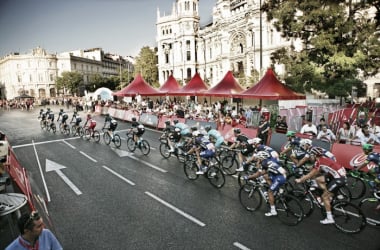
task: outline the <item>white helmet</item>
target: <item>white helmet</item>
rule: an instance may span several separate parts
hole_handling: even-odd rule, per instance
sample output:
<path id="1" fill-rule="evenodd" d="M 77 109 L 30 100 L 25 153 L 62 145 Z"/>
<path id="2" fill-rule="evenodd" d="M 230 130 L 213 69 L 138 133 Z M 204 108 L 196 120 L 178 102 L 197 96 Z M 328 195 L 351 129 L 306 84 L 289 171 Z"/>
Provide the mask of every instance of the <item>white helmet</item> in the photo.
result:
<path id="1" fill-rule="evenodd" d="M 138 126 L 139 129 L 144 129 L 144 125 L 141 124 L 139 125 Z"/>
<path id="2" fill-rule="evenodd" d="M 253 144 L 253 145 L 260 144 L 262 140 L 260 138 L 256 137 L 257 138 L 254 138 L 248 141 L 248 143 Z"/>
<path id="3" fill-rule="evenodd" d="M 266 151 L 260 151 L 255 155 L 257 159 L 264 160 L 269 158 L 270 156 L 270 154 Z"/>
<path id="4" fill-rule="evenodd" d="M 195 136 L 195 137 L 200 135 L 200 132 L 197 130 L 193 132 L 192 135 Z"/>
<path id="5" fill-rule="evenodd" d="M 175 132 L 180 132 L 181 130 L 181 129 L 176 127 L 175 130 Z"/>
<path id="6" fill-rule="evenodd" d="M 301 139 L 300 141 L 300 145 L 303 149 L 305 145 L 312 146 L 312 140 L 308 139 Z"/>

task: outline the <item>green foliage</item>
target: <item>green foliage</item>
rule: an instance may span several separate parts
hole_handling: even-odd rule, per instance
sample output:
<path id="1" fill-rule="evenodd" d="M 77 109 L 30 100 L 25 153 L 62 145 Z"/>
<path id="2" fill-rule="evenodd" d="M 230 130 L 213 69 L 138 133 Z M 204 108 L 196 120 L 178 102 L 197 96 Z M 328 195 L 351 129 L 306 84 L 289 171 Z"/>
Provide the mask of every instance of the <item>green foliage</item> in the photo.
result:
<path id="1" fill-rule="evenodd" d="M 308 91 L 312 88 L 318 90 L 324 91 L 331 96 L 347 96 L 351 91 L 352 85 L 362 89 L 362 83 L 357 79 L 375 75 L 379 72 L 380 61 L 379 23 L 380 0 L 353 1 L 339 0 L 267 0 L 262 6 L 267 15 L 268 19 L 272 21 L 277 29 L 286 38 L 293 41 L 302 40 L 303 47 L 301 51 L 295 51 L 293 47 L 289 49 L 282 49 L 272 54 L 272 62 L 286 65 L 287 76 L 285 78 L 286 83 L 299 92 Z M 376 18 L 368 14 L 368 10 L 371 6 L 375 12 Z"/>
<path id="2" fill-rule="evenodd" d="M 83 76 L 81 73 L 77 72 L 72 72 L 66 71 L 62 73 L 61 77 L 57 77 L 56 82 L 56 86 L 58 90 L 62 90 L 64 89 L 67 91 L 63 94 L 65 94 L 69 93 L 67 92 L 68 90 L 70 94 L 79 94 L 79 87 L 83 85 Z"/>
<path id="3" fill-rule="evenodd" d="M 160 86 L 158 80 L 158 59 L 156 55 L 156 52 L 147 46 L 144 46 L 140 51 L 139 55 L 136 57 L 135 62 L 134 68 L 136 72 L 135 73 L 135 74 L 140 73 L 147 83 L 151 84 L 153 86 Z"/>

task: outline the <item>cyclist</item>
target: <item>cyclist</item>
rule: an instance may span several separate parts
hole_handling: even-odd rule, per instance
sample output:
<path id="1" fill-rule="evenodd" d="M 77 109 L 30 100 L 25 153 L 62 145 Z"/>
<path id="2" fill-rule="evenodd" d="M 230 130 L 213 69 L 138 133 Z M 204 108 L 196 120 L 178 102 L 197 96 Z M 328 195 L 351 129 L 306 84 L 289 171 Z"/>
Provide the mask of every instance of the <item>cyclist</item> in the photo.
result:
<path id="1" fill-rule="evenodd" d="M 82 118 L 78 115 L 77 111 L 74 111 L 72 118 L 70 123 L 74 123 L 74 127 L 75 131 L 74 136 L 78 133 L 80 125 L 81 121 L 82 123 Z"/>
<path id="2" fill-rule="evenodd" d="M 93 119 L 92 118 L 91 113 L 89 113 L 88 112 L 86 121 L 84 125 L 85 128 L 88 122 L 89 124 L 88 128 L 90 132 L 92 137 L 94 137 L 94 132 L 96 125 L 96 121 Z"/>
<path id="3" fill-rule="evenodd" d="M 254 151 L 254 149 L 252 145 L 248 143 L 249 138 L 246 135 L 242 134 L 240 128 L 234 128 L 233 130 L 235 138 L 235 142 L 228 148 L 230 149 L 239 148 L 240 150 L 238 154 L 239 162 L 240 167 L 235 170 L 239 172 L 244 171 L 244 168 L 243 164 L 246 160 L 248 156 L 252 154 Z"/>
<path id="4" fill-rule="evenodd" d="M 269 153 L 265 151 L 259 151 L 256 155 L 257 163 L 260 168 L 258 171 L 251 175 L 242 177 L 246 180 L 255 179 L 263 175 L 265 179 L 269 186 L 268 193 L 268 199 L 270 206 L 270 211 L 264 214 L 267 216 L 276 216 L 277 212 L 275 206 L 274 196 L 274 192 L 279 190 L 279 189 L 286 181 L 286 171 L 276 159 L 271 157 Z"/>
<path id="5" fill-rule="evenodd" d="M 58 115 L 57 122 L 58 122 L 61 117 L 61 120 L 60 127 L 62 127 L 66 125 L 66 121 L 68 118 L 68 114 L 66 112 L 65 113 L 63 109 L 60 109 L 60 111 Z"/>
<path id="6" fill-rule="evenodd" d="M 307 163 L 311 160 L 310 157 L 310 151 L 312 147 L 312 140 L 308 139 L 301 139 L 299 143 L 299 146 L 301 150 L 297 152 L 298 154 L 294 156 L 294 161 L 295 167 L 299 167 Z"/>
<path id="7" fill-rule="evenodd" d="M 115 141 L 114 138 L 113 133 L 116 129 L 118 125 L 118 122 L 110 116 L 111 115 L 107 113 L 105 117 L 105 121 L 103 126 L 103 130 L 105 127 L 107 130 L 107 132 L 113 142 Z"/>
<path id="8" fill-rule="evenodd" d="M 176 118 L 174 121 L 173 119 L 174 126 L 180 129 L 181 131 L 181 135 L 184 136 L 190 136 L 191 138 L 191 132 L 189 126 L 184 123 L 180 123 Z"/>
<path id="9" fill-rule="evenodd" d="M 40 109 L 40 112 L 38 118 L 40 118 L 42 122 L 46 124 L 46 116 L 47 118 L 46 112 L 42 109 Z"/>
<path id="10" fill-rule="evenodd" d="M 365 161 L 359 165 L 353 167 L 359 170 L 371 163 L 375 164 L 375 166 L 370 168 L 368 168 L 369 173 L 374 177 L 374 180 L 369 182 L 369 186 L 370 185 L 372 189 L 375 189 L 380 191 L 380 169 L 379 165 L 380 161 L 380 153 L 376 152 L 373 152 L 373 147 L 375 147 L 371 144 L 363 144 L 362 149 L 366 157 Z"/>
<path id="11" fill-rule="evenodd" d="M 331 208 L 330 199 L 333 195 L 333 192 L 342 186 L 346 185 L 346 171 L 344 167 L 338 163 L 324 156 L 321 148 L 313 147 L 310 152 L 315 160 L 312 170 L 307 174 L 298 179 L 295 179 L 296 183 L 301 183 L 309 179 L 315 179 L 319 188 L 323 190 L 322 199 L 323 203 L 326 210 L 326 218 L 320 221 L 321 224 L 332 224 L 335 222 L 331 212 Z"/>
<path id="12" fill-rule="evenodd" d="M 48 126 L 50 126 L 52 128 L 54 125 L 54 114 L 49 108 L 49 113 L 48 111 L 47 116 Z"/>
<path id="13" fill-rule="evenodd" d="M 221 147 L 222 144 L 224 144 L 224 138 L 218 130 L 214 129 L 209 125 L 206 125 L 205 127 L 205 131 L 206 131 L 210 139 L 213 139 L 215 142 L 215 146 L 217 149 Z"/>
<path id="14" fill-rule="evenodd" d="M 164 137 L 168 138 L 167 143 L 168 141 L 169 148 L 170 146 L 169 152 L 174 152 L 175 150 L 173 146 L 174 132 L 175 132 L 174 129 L 178 129 L 180 132 L 180 129 L 175 127 L 171 125 L 171 121 L 170 120 L 166 120 L 168 121 L 165 121 L 165 128 L 163 130 L 164 133 L 162 134 L 161 138 Z"/>
<path id="15" fill-rule="evenodd" d="M 202 166 L 202 159 L 208 159 L 212 158 L 215 154 L 215 147 L 213 143 L 209 141 L 206 137 L 197 130 L 196 130 L 192 133 L 194 141 L 193 143 L 193 147 L 189 152 L 190 154 L 190 151 L 195 152 L 197 157 L 197 165 L 199 169 L 196 173 L 198 175 L 202 175 L 207 170 L 205 166 Z"/>
<path id="16" fill-rule="evenodd" d="M 276 159 L 279 160 L 279 155 L 277 151 L 276 151 L 272 148 L 266 145 L 262 144 L 262 139 L 258 137 L 248 140 L 248 143 L 252 145 L 253 145 L 254 148 L 256 152 L 263 151 L 265 151 L 269 153 L 271 157 Z"/>
<path id="17" fill-rule="evenodd" d="M 134 139 L 136 145 L 138 144 L 140 137 L 144 134 L 145 130 L 145 129 L 144 125 L 143 125 L 138 122 L 137 121 L 136 117 L 133 117 L 132 120 L 130 131 L 132 131 L 133 135 L 133 139 Z"/>

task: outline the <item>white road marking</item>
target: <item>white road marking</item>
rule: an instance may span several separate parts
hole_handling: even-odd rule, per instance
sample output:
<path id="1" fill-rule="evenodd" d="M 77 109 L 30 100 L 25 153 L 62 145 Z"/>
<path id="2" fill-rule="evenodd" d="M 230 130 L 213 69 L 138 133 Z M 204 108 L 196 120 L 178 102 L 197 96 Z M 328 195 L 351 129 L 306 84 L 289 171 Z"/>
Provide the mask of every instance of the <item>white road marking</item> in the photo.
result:
<path id="1" fill-rule="evenodd" d="M 251 249 L 247 247 L 238 242 L 234 242 L 233 245 L 238 248 L 244 250 L 249 250 Z"/>
<path id="2" fill-rule="evenodd" d="M 145 192 L 145 194 L 149 196 L 162 204 L 176 212 L 186 218 L 202 227 L 206 226 L 207 225 L 194 217 L 188 214 L 176 207 L 165 201 L 153 194 L 149 192 Z"/>
<path id="3" fill-rule="evenodd" d="M 85 153 L 81 151 L 80 152 L 80 153 L 89 159 L 94 162 L 97 162 L 97 160 L 91 157 Z"/>
<path id="4" fill-rule="evenodd" d="M 44 175 L 42 169 L 39 159 L 35 145 L 34 146 L 34 142 L 32 139 L 32 143 L 34 150 L 36 158 L 39 168 L 41 176 L 43 183 L 46 193 L 47 197 L 47 201 L 50 202 L 51 200 L 49 192 L 47 186 Z"/>
<path id="5" fill-rule="evenodd" d="M 164 173 L 167 173 L 167 171 L 152 164 L 148 162 L 142 160 L 132 155 L 128 155 L 127 157 L 128 157 L 142 163 L 143 164 L 156 170 Z"/>
<path id="6" fill-rule="evenodd" d="M 108 171 L 124 181 L 133 186 L 135 185 L 135 183 L 127 179 L 121 175 L 109 168 L 103 165 L 102 167 Z"/>
<path id="7" fill-rule="evenodd" d="M 78 195 L 81 195 L 82 193 L 76 186 L 76 185 L 71 182 L 67 176 L 65 176 L 61 170 L 62 169 L 66 168 L 66 167 L 62 165 L 48 159 L 46 159 L 46 172 L 55 171 L 68 186 Z"/>
<path id="8" fill-rule="evenodd" d="M 66 141 L 64 140 L 61 141 L 73 149 L 75 149 L 77 148 Z"/>

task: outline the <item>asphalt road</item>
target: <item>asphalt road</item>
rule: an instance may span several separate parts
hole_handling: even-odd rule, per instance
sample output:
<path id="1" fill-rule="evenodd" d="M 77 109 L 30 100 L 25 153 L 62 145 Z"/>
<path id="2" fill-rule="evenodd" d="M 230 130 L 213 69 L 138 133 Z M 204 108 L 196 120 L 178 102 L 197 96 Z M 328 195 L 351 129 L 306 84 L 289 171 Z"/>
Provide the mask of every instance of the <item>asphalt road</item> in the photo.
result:
<path id="1" fill-rule="evenodd" d="M 37 118 L 39 109 L 30 112 L 17 110 L 9 112 L 0 110 L 0 130 L 5 132 L 20 162 L 27 170 L 31 178 L 45 197 L 50 215 L 53 220 L 56 235 L 65 249 L 261 249 L 380 249 L 379 228 L 368 226 L 360 234 L 348 235 L 339 231 L 332 225 L 320 225 L 319 221 L 322 217 L 318 211 L 295 227 L 285 226 L 275 218 L 266 218 L 264 214 L 267 208 L 263 204 L 261 210 L 251 213 L 245 210 L 239 203 L 237 178 L 232 176 L 227 177 L 225 186 L 219 190 L 211 186 L 205 177 L 190 182 L 185 176 L 182 165 L 175 158 L 163 159 L 158 150 L 160 132 L 148 129 L 144 136 L 150 143 L 152 149 L 148 156 L 144 156 L 138 151 L 129 154 L 126 144 L 125 130 L 130 127 L 128 123 L 119 121 L 118 132 L 124 140 L 120 149 L 105 145 L 102 139 L 100 143 L 51 133 L 40 129 Z M 283 143 L 282 137 L 275 137 L 272 146 L 277 147 Z M 98 128 L 103 125 L 103 117 L 97 116 Z M 59 107 L 52 106 L 53 110 L 58 111 Z M 86 112 L 80 112 L 84 118 Z"/>

